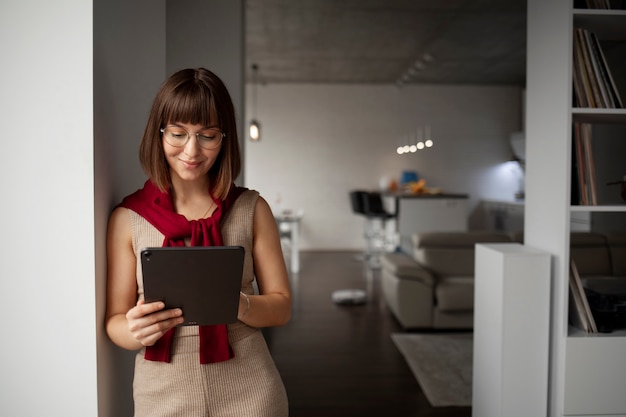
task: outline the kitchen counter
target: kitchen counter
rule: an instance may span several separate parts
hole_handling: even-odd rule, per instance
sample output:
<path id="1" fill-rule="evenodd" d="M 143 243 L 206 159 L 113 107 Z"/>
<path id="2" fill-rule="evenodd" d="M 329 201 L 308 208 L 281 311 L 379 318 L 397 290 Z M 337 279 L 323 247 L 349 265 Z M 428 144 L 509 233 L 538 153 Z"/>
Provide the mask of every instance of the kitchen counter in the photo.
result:
<path id="1" fill-rule="evenodd" d="M 465 194 L 452 194 L 448 193 L 432 194 L 384 193 L 383 198 L 386 210 L 396 215 L 396 230 L 399 235 L 400 244 L 403 250 L 410 253 L 412 249 L 411 236 L 416 233 L 431 231 L 466 231 L 468 227 L 468 202 L 469 196 Z"/>

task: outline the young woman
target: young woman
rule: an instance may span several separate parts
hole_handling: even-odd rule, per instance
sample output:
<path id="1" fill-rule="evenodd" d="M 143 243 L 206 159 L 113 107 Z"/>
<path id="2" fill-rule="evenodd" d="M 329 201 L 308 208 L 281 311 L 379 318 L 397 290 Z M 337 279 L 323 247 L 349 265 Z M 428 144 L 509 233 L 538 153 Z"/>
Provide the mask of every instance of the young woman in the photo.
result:
<path id="1" fill-rule="evenodd" d="M 279 417 L 288 415 L 287 399 L 284 387 L 259 328 L 286 324 L 291 314 L 291 293 L 277 227 L 269 205 L 257 192 L 235 186 L 233 182 L 240 172 L 240 157 L 234 108 L 229 93 L 221 80 L 210 71 L 201 68 L 181 70 L 169 77 L 161 87 L 154 101 L 140 147 L 140 161 L 149 178 L 142 189 L 126 197 L 111 215 L 107 238 L 107 257 L 108 267 L 106 329 L 111 340 L 122 348 L 139 351 L 136 356 L 133 389 L 136 417 L 183 416 L 256 416 Z M 141 248 L 174 245 L 201 246 L 239 245 L 245 247 L 245 259 L 237 323 L 213 326 L 181 326 L 185 312 L 178 309 L 165 309 L 162 302 L 144 303 L 140 255 Z M 253 282 L 256 278 L 259 293 L 254 295 Z"/>

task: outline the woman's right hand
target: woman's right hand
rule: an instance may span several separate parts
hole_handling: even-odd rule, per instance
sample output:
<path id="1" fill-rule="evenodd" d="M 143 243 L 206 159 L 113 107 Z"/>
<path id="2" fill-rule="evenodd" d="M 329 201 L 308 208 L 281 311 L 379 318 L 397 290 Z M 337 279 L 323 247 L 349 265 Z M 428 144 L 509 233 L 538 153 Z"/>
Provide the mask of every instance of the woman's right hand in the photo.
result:
<path id="1" fill-rule="evenodd" d="M 172 328 L 184 322 L 182 314 L 182 310 L 178 308 L 165 310 L 165 304 L 161 301 L 146 303 L 141 299 L 136 305 L 126 313 L 126 317 L 129 330 L 133 338 L 139 342 L 142 346 L 151 346 L 167 332 Z"/>

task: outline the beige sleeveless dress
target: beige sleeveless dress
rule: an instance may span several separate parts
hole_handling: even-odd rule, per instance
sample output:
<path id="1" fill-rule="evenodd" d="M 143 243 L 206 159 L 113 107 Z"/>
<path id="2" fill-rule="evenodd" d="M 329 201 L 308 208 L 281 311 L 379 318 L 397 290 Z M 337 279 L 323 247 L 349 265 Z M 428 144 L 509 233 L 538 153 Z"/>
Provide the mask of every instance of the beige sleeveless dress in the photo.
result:
<path id="1" fill-rule="evenodd" d="M 199 339 L 197 326 L 186 326 L 177 328 L 172 348 L 172 359 L 170 363 L 145 361 L 143 349 L 136 354 L 133 390 L 136 417 L 206 417 L 211 416 L 228 417 L 282 417 L 288 415 L 288 406 L 285 388 L 260 330 L 238 322 L 228 326 L 229 340 L 235 354 L 233 359 L 223 362 L 203 365 L 199 363 Z M 240 196 L 222 222 L 222 234 L 225 245 L 239 245 L 245 247 L 245 258 L 242 285 L 242 291 L 250 295 L 254 292 L 252 284 L 254 278 L 252 254 L 254 208 L 259 194 L 249 189 Z M 132 227 L 132 242 L 137 261 L 137 281 L 139 296 L 143 300 L 143 289 L 140 260 L 140 250 L 146 247 L 161 246 L 165 237 L 143 218 L 129 209 Z"/>

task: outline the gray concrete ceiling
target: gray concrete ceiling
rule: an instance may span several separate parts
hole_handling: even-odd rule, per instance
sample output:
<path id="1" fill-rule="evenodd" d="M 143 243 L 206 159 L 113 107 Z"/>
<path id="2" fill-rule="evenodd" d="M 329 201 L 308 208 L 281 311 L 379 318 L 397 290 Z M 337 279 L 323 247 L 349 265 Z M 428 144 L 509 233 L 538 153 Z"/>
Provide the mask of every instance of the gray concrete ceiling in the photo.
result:
<path id="1" fill-rule="evenodd" d="M 377 84 L 412 83 L 525 85 L 526 27 L 526 0 L 246 0 L 246 48 L 247 80 L 252 81 L 252 64 L 258 64 L 258 81 L 266 83 L 358 83 Z"/>

